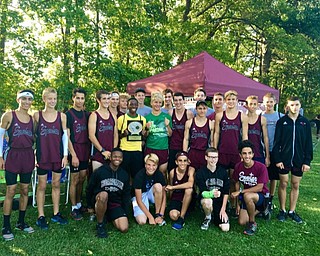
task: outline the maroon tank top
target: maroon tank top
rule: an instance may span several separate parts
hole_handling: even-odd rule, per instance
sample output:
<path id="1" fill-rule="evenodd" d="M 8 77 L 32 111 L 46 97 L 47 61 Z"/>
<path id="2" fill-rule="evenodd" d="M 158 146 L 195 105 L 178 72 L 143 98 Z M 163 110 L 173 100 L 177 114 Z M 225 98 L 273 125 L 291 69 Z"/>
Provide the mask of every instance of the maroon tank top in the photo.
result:
<path id="1" fill-rule="evenodd" d="M 57 116 L 56 120 L 52 122 L 48 122 L 43 118 L 42 111 L 39 111 L 39 120 L 36 132 L 37 138 L 36 154 L 38 163 L 57 163 L 61 162 L 62 156 L 62 135 L 63 133 L 61 119 L 61 113 L 57 111 Z"/>
<path id="2" fill-rule="evenodd" d="M 174 170 L 174 173 L 172 185 L 179 185 L 188 182 L 189 176 L 188 172 L 189 170 L 189 166 L 188 166 L 186 171 L 183 177 L 179 180 L 177 176 L 177 166 Z M 171 200 L 173 200 L 182 201 L 184 196 L 184 189 L 177 189 L 172 192 Z"/>
<path id="3" fill-rule="evenodd" d="M 176 114 L 175 109 L 173 109 L 172 118 L 172 134 L 170 140 L 170 149 L 178 150 L 182 150 L 183 145 L 183 141 L 184 135 L 185 124 L 188 119 L 187 118 L 187 110 L 186 108 L 180 120 L 177 118 Z"/>
<path id="4" fill-rule="evenodd" d="M 95 135 L 100 144 L 105 150 L 110 151 L 113 149 L 114 145 L 113 146 L 114 138 L 114 130 L 115 122 L 113 117 L 111 113 L 109 113 L 109 118 L 104 120 L 96 110 L 95 112 L 97 116 L 96 131 Z M 97 151 L 98 150 L 94 148 L 94 155 Z"/>
<path id="5" fill-rule="evenodd" d="M 262 132 L 261 119 L 261 115 L 259 115 L 257 121 L 253 124 L 248 124 L 248 139 L 253 143 L 254 147 L 254 157 L 264 157 L 263 151 L 262 140 Z"/>
<path id="6" fill-rule="evenodd" d="M 77 113 L 75 113 L 76 110 L 72 108 L 67 112 L 72 119 L 71 121 L 70 134 L 70 139 L 73 145 L 73 147 L 76 153 L 79 160 L 82 161 L 87 161 L 89 160 L 90 152 L 90 143 L 88 133 L 88 113 L 84 111 L 77 111 Z M 83 115 L 78 115 L 81 113 Z"/>
<path id="7" fill-rule="evenodd" d="M 16 149 L 30 148 L 32 147 L 34 142 L 33 131 L 33 123 L 31 115 L 28 123 L 24 123 L 19 120 L 17 116 L 15 111 L 12 111 L 12 121 L 7 131 L 8 132 L 9 140 L 8 144 L 10 148 L 18 148 Z"/>
<path id="8" fill-rule="evenodd" d="M 226 113 L 227 112 L 223 111 L 223 115 L 221 120 L 220 123 L 220 134 L 219 143 L 218 150 L 219 148 L 219 153 L 227 154 L 238 155 L 238 144 L 240 140 L 240 134 L 242 126 L 241 119 L 241 112 L 238 112 L 238 114 L 236 118 L 232 120 L 227 118 Z"/>
<path id="9" fill-rule="evenodd" d="M 208 118 L 204 126 L 200 127 L 197 126 L 195 122 L 195 118 L 193 118 L 189 133 L 190 138 L 189 139 L 189 143 L 190 149 L 195 149 L 205 151 L 208 147 L 210 136 L 210 129 L 209 124 L 210 120 Z"/>

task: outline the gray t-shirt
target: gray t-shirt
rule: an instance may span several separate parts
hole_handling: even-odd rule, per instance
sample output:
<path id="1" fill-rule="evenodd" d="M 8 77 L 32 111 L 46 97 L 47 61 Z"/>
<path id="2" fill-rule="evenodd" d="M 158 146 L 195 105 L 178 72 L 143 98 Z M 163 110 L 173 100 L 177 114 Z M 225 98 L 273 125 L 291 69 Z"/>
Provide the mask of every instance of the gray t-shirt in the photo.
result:
<path id="1" fill-rule="evenodd" d="M 285 115 L 279 112 L 275 112 L 271 114 L 269 114 L 263 113 L 262 116 L 264 116 L 266 118 L 267 122 L 267 128 L 269 144 L 269 151 L 271 152 L 273 148 L 274 140 L 276 125 L 277 121 L 283 116 Z"/>
<path id="2" fill-rule="evenodd" d="M 152 109 L 151 107 L 145 106 L 141 108 L 138 107 L 137 112 L 136 110 L 137 114 L 138 114 L 145 117 L 147 115 L 150 113 L 151 113 Z"/>

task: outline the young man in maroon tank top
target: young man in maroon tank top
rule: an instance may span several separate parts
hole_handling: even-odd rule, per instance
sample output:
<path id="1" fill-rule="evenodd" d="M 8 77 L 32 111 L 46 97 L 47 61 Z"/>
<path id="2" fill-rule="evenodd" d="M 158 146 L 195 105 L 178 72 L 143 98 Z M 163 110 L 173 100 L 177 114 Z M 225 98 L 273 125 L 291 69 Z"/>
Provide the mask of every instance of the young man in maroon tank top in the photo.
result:
<path id="1" fill-rule="evenodd" d="M 207 105 L 205 101 L 198 101 L 196 104 L 196 110 L 197 114 L 194 118 L 187 121 L 185 125 L 185 128 L 183 144 L 183 151 L 188 152 L 189 158 L 191 162 L 191 166 L 195 168 L 196 171 L 206 164 L 205 156 L 205 152 L 208 147 L 212 145 L 213 137 L 213 123 L 206 117 L 207 109 Z"/>
<path id="2" fill-rule="evenodd" d="M 35 166 L 33 144 L 34 140 L 33 123 L 33 119 L 28 113 L 34 98 L 34 93 L 30 90 L 22 90 L 17 93 L 17 101 L 19 105 L 18 109 L 4 113 L 1 119 L 0 130 L 0 169 L 5 169 L 6 189 L 6 193 L 3 205 L 3 215 L 4 221 L 2 231 L 3 238 L 7 241 L 15 238 L 11 230 L 10 219 L 12 204 L 17 185 L 17 176 L 20 175 L 20 190 L 19 213 L 19 218 L 15 228 L 29 233 L 35 232 L 33 228 L 26 224 L 24 220 L 28 201 L 28 189 L 31 179 L 32 172 Z M 4 157 L 2 151 L 5 132 L 7 132 L 9 137 L 8 145 L 9 145 Z"/>
<path id="3" fill-rule="evenodd" d="M 253 143 L 254 147 L 254 156 L 253 160 L 255 160 L 265 164 L 268 167 L 270 163 L 269 144 L 267 130 L 267 122 L 265 117 L 257 114 L 256 112 L 258 107 L 258 96 L 252 95 L 248 96 L 246 100 L 248 112 L 247 117 L 248 115 L 248 139 Z M 262 141 L 263 143 L 265 145 L 262 145 Z"/>
<path id="4" fill-rule="evenodd" d="M 106 160 L 110 158 L 111 150 L 118 145 L 118 139 L 117 118 L 111 114 L 111 113 L 108 109 L 111 97 L 110 93 L 104 90 L 100 90 L 96 92 L 96 99 L 99 105 L 98 109 L 96 111 L 92 112 L 89 118 L 89 122 L 88 126 L 89 132 L 89 138 L 93 145 L 93 149 L 92 160 L 93 171 L 101 166 L 106 163 Z"/>
<path id="5" fill-rule="evenodd" d="M 82 206 L 81 199 L 82 196 L 83 184 L 87 176 L 88 165 L 89 161 L 90 153 L 90 146 L 91 144 L 88 137 L 88 121 L 89 113 L 84 110 L 85 99 L 86 95 L 86 91 L 82 88 L 75 88 L 72 93 L 73 107 L 66 112 L 67 120 L 67 126 L 69 137 L 69 159 L 71 176 L 70 193 L 70 199 L 72 207 L 71 210 L 71 215 L 74 220 L 78 220 L 82 219 L 82 212 L 85 212 L 85 207 Z"/>
<path id="6" fill-rule="evenodd" d="M 213 147 L 217 148 L 219 152 L 219 163 L 229 170 L 229 175 L 231 178 L 233 173 L 235 164 L 241 161 L 240 157 L 238 153 L 238 143 L 242 140 L 248 140 L 248 119 L 246 114 L 242 113 L 237 109 L 238 103 L 238 94 L 235 90 L 231 90 L 226 92 L 224 96 L 227 107 L 225 111 L 217 114 L 215 118 L 215 123 L 214 138 Z M 235 212 L 236 202 L 234 199 L 231 199 L 232 215 L 237 216 Z M 234 192 L 234 183 L 231 179 L 230 184 L 230 192 Z"/>
<path id="7" fill-rule="evenodd" d="M 177 93 L 174 93 L 173 98 L 175 108 L 170 110 L 169 110 L 168 114 L 172 117 L 172 134 L 169 143 L 169 152 L 168 169 L 169 171 L 176 167 L 176 154 L 183 149 L 183 143 L 185 124 L 188 120 L 193 118 L 193 114 L 192 111 L 188 110 L 184 107 L 184 97 L 183 93 L 179 92 L 175 92 Z"/>
<path id="8" fill-rule="evenodd" d="M 46 221 L 44 213 L 45 193 L 48 172 L 52 171 L 52 189 L 53 215 L 50 221 L 61 224 L 68 224 L 67 220 L 63 218 L 59 211 L 60 195 L 60 181 L 63 169 L 67 166 L 68 146 L 68 137 L 66 123 L 66 115 L 57 111 L 55 108 L 57 103 L 57 91 L 53 88 L 49 87 L 43 90 L 42 98 L 45 104 L 44 110 L 35 113 L 34 116 L 36 127 L 37 144 L 36 149 L 37 163 L 38 185 L 36 197 L 38 210 L 38 218 L 36 223 L 40 228 L 45 230 L 48 229 L 48 225 Z M 61 153 L 61 148 L 63 149 Z"/>
<path id="9" fill-rule="evenodd" d="M 165 190 L 170 193 L 170 202 L 168 206 L 169 210 L 169 216 L 174 222 L 171 227 L 176 230 L 181 230 L 185 223 L 185 216 L 191 202 L 193 190 L 195 169 L 189 165 L 189 161 L 188 157 L 187 152 L 181 151 L 176 154 L 176 161 L 177 167 L 171 170 L 169 174 L 169 185 L 166 186 Z"/>
<path id="10" fill-rule="evenodd" d="M 212 105 L 214 109 L 214 112 L 207 117 L 212 121 L 216 120 L 215 119 L 216 114 L 219 113 L 223 112 L 224 99 L 224 95 L 220 92 L 218 92 L 214 94 L 212 101 Z"/>

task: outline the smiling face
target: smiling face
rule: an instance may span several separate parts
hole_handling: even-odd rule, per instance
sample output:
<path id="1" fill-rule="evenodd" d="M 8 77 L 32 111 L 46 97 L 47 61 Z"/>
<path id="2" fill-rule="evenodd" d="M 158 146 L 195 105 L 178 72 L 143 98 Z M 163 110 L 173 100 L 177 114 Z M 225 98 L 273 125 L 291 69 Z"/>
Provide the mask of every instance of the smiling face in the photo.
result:
<path id="1" fill-rule="evenodd" d="M 17 101 L 19 105 L 19 108 L 27 111 L 29 110 L 33 102 L 33 98 L 29 96 L 23 96 L 19 98 L 18 97 Z"/>
<path id="2" fill-rule="evenodd" d="M 230 96 L 229 94 L 228 98 L 227 96 L 225 100 L 226 102 L 227 108 L 232 109 L 237 107 L 237 105 L 238 101 L 237 96 L 231 94 Z"/>
<path id="3" fill-rule="evenodd" d="M 276 103 L 275 99 L 272 97 L 264 97 L 263 100 L 263 104 L 266 108 L 266 112 L 272 112 L 274 111 L 274 107 Z"/>
<path id="4" fill-rule="evenodd" d="M 172 94 L 170 93 L 166 93 L 164 96 L 164 104 L 167 106 L 171 106 L 172 104 Z"/>
<path id="5" fill-rule="evenodd" d="M 255 113 L 258 107 L 258 100 L 254 99 L 251 99 L 247 100 L 247 108 L 250 113 Z"/>
<path id="6" fill-rule="evenodd" d="M 243 161 L 244 165 L 249 167 L 253 164 L 253 160 L 252 160 L 254 156 L 253 149 L 252 151 L 251 147 L 243 147 L 241 151 L 240 156 Z"/>
<path id="7" fill-rule="evenodd" d="M 189 163 L 188 157 L 186 156 L 180 156 L 175 160 L 177 161 L 175 161 L 177 165 L 180 170 L 184 171 L 186 170 Z"/>
<path id="8" fill-rule="evenodd" d="M 135 94 L 135 97 L 138 101 L 139 105 L 144 105 L 145 97 L 145 93 L 141 92 L 139 92 Z"/>
<path id="9" fill-rule="evenodd" d="M 154 174 L 157 169 L 158 165 L 157 167 L 157 164 L 149 159 L 148 159 L 145 164 L 145 167 L 147 175 L 150 176 Z"/>
<path id="10" fill-rule="evenodd" d="M 154 99 L 153 101 L 152 99 L 151 105 L 152 109 L 157 112 L 161 111 L 162 101 L 163 100 L 158 99 Z"/>
<path id="11" fill-rule="evenodd" d="M 174 96 L 173 102 L 174 101 L 175 108 L 179 110 L 183 108 L 184 100 L 182 96 Z"/>
<path id="12" fill-rule="evenodd" d="M 123 153 L 120 151 L 115 151 L 111 153 L 110 160 L 111 161 L 110 164 L 112 168 L 117 169 L 121 164 L 123 160 Z"/>
<path id="13" fill-rule="evenodd" d="M 130 114 L 133 115 L 136 113 L 138 107 L 138 103 L 137 100 L 133 99 L 132 99 L 128 101 L 128 109 Z"/>
<path id="14" fill-rule="evenodd" d="M 45 104 L 46 108 L 50 108 L 54 109 L 57 103 L 57 94 L 52 92 L 51 92 L 49 93 L 48 93 L 43 96 L 43 100 Z"/>
<path id="15" fill-rule="evenodd" d="M 206 156 L 205 157 L 205 158 L 207 162 L 207 166 L 214 167 L 215 167 L 218 161 L 218 153 L 216 152 L 208 152 Z"/>
<path id="16" fill-rule="evenodd" d="M 206 100 L 206 96 L 204 92 L 202 91 L 197 91 L 194 95 L 194 100 L 197 101 L 204 101 Z"/>
<path id="17" fill-rule="evenodd" d="M 108 108 L 109 104 L 110 104 L 110 100 L 111 96 L 110 94 L 101 94 L 101 98 L 98 100 L 97 100 L 99 104 L 99 107 L 104 108 Z"/>

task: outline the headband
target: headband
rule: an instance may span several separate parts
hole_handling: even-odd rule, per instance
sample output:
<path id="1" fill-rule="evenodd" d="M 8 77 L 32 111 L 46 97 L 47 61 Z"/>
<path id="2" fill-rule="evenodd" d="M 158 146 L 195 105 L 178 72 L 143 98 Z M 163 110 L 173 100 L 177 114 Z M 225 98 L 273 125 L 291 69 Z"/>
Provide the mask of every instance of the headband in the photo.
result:
<path id="1" fill-rule="evenodd" d="M 111 92 L 111 97 L 118 97 L 119 99 L 119 94 L 115 92 L 113 92 L 112 94 Z"/>
<path id="2" fill-rule="evenodd" d="M 26 91 L 24 91 L 17 94 L 17 99 L 21 98 L 22 97 L 32 97 L 30 98 L 34 99 L 34 95 L 30 92 Z"/>

